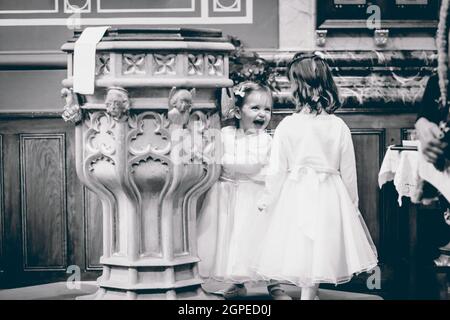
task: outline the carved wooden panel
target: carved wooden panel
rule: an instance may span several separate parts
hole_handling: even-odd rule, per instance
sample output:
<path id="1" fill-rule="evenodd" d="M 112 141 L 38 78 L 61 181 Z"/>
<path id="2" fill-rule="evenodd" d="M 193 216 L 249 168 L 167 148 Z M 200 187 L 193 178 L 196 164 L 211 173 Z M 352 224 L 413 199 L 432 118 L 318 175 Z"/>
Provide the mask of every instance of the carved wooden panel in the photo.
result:
<path id="1" fill-rule="evenodd" d="M 384 156 L 385 136 L 385 129 L 352 129 L 352 135 L 354 144 L 357 168 L 358 182 L 358 190 L 360 202 L 359 208 L 369 229 L 374 242 L 377 247 L 380 243 L 381 232 L 380 225 L 382 210 L 382 204 L 380 200 L 380 193 L 378 187 L 378 173 Z"/>
<path id="2" fill-rule="evenodd" d="M 65 168 L 66 161 L 65 148 L 65 134 L 22 134 L 20 138 L 21 205 L 23 246 L 23 264 L 25 270 L 53 270 L 64 269 L 67 264 L 67 240 L 66 211 Z"/>

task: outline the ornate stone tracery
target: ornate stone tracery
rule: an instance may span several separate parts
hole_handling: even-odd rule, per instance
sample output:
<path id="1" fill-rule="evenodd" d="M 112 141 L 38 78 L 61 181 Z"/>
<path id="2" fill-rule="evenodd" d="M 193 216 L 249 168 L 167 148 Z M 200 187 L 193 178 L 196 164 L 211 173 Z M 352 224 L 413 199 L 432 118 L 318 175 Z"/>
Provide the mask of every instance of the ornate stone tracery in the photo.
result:
<path id="1" fill-rule="evenodd" d="M 95 295 L 86 298 L 101 299 L 117 298 L 134 299 L 168 299 L 205 297 L 197 271 L 196 238 L 195 227 L 198 198 L 218 179 L 219 169 L 215 157 L 216 132 L 220 130 L 220 120 L 214 92 L 224 86 L 231 86 L 232 82 L 224 72 L 223 59 L 234 47 L 214 32 L 203 42 L 196 42 L 179 29 L 179 36 L 184 40 L 173 42 L 169 36 L 163 49 L 155 48 L 153 38 L 161 42 L 161 30 L 142 30 L 141 33 L 149 40 L 143 42 L 138 54 L 128 52 L 127 41 L 114 41 L 123 44 L 123 52 L 117 46 L 111 52 L 103 48 L 100 57 L 105 57 L 97 67 L 96 89 L 94 95 L 86 95 L 83 105 L 78 105 L 76 97 L 70 89 L 72 84 L 71 73 L 63 83 L 67 88 L 63 91 L 66 102 L 63 119 L 75 122 L 77 174 L 84 184 L 95 193 L 102 203 L 103 227 L 103 254 L 100 261 L 103 266 L 103 276 L 98 280 L 99 290 Z M 220 67 L 223 73 L 216 73 L 214 79 L 207 75 L 198 73 L 188 86 L 182 84 L 189 75 L 188 56 L 197 55 L 198 46 L 203 46 L 204 50 L 222 58 Z M 184 48 L 192 44 L 196 46 L 196 51 L 179 53 L 168 52 L 167 46 Z M 160 82 L 144 80 L 141 70 L 152 70 L 152 74 L 161 78 Z M 122 68 L 106 68 L 110 61 L 121 61 Z M 74 43 L 68 43 L 62 49 L 72 54 Z M 101 82 L 104 73 L 109 71 L 107 82 Z M 108 41 L 101 41 L 98 47 L 109 46 Z M 122 35 L 120 29 L 113 31 L 120 36 L 128 36 L 126 32 Z M 152 59 L 145 59 L 151 50 Z M 143 66 L 151 60 L 152 67 Z M 180 60 L 185 69 L 178 68 Z"/>

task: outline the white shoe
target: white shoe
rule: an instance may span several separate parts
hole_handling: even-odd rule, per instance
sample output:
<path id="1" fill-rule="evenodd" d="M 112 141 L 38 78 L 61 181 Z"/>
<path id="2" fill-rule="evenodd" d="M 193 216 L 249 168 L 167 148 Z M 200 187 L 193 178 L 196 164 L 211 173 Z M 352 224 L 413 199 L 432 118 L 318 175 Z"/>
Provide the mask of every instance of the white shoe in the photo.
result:
<path id="1" fill-rule="evenodd" d="M 268 286 L 268 289 L 269 293 L 273 299 L 274 300 L 294 300 L 290 296 L 286 294 L 286 292 L 282 289 L 280 285 L 275 285 L 271 286 Z"/>
<path id="2" fill-rule="evenodd" d="M 214 292 L 214 294 L 219 295 L 225 298 L 226 299 L 233 299 L 247 295 L 247 290 L 245 286 L 234 286 L 227 289 L 225 289 Z"/>

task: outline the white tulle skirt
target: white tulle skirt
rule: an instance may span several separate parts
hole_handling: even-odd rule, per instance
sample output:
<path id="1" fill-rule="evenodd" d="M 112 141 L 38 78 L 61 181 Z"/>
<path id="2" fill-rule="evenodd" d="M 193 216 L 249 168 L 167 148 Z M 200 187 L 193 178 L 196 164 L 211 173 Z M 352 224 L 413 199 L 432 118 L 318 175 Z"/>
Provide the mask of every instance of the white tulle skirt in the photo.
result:
<path id="1" fill-rule="evenodd" d="M 198 217 L 197 229 L 198 241 L 198 254 L 201 260 L 199 264 L 199 273 L 204 278 L 211 278 L 216 280 L 236 283 L 253 282 L 263 280 L 252 269 L 257 257 L 256 250 L 266 233 L 268 217 L 258 212 L 256 203 L 264 188 L 264 184 L 251 181 L 233 181 L 222 178 L 208 191 Z"/>
<path id="2" fill-rule="evenodd" d="M 270 216 L 266 235 L 257 250 L 258 255 L 252 268 L 258 276 L 266 280 L 271 279 L 289 283 L 302 287 L 309 287 L 319 283 L 339 284 L 349 281 L 353 275 L 372 269 L 377 265 L 377 253 L 367 228 L 359 211 L 352 202 L 344 185 L 339 175 L 329 175 L 319 180 L 316 174 L 297 180 L 286 180 L 279 198 L 273 208 L 267 210 L 266 214 Z"/>

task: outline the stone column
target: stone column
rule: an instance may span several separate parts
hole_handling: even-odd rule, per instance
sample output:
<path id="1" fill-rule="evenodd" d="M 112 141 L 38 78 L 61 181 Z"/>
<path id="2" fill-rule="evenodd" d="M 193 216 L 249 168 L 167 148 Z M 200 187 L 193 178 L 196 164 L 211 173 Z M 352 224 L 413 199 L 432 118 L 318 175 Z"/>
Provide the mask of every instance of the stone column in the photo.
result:
<path id="1" fill-rule="evenodd" d="M 206 297 L 200 286 L 202 282 L 197 272 L 196 225 L 197 201 L 218 178 L 219 168 L 213 158 L 216 129 L 221 129 L 216 95 L 219 89 L 233 85 L 228 76 L 228 54 L 235 48 L 217 31 L 186 29 L 110 29 L 97 46 L 95 94 L 82 96 L 72 92 L 73 58 L 74 43 L 79 33 L 61 48 L 68 54 L 68 78 L 63 81 L 63 92 L 66 102 L 63 119 L 75 123 L 77 174 L 84 184 L 98 196 L 102 204 L 103 226 L 103 254 L 100 261 L 103 266 L 103 275 L 98 279 L 99 291 L 89 299 L 193 299 Z"/>
<path id="2" fill-rule="evenodd" d="M 316 1 L 306 0 L 279 0 L 279 47 L 281 50 L 298 51 L 303 51 L 314 50 L 316 47 Z"/>

